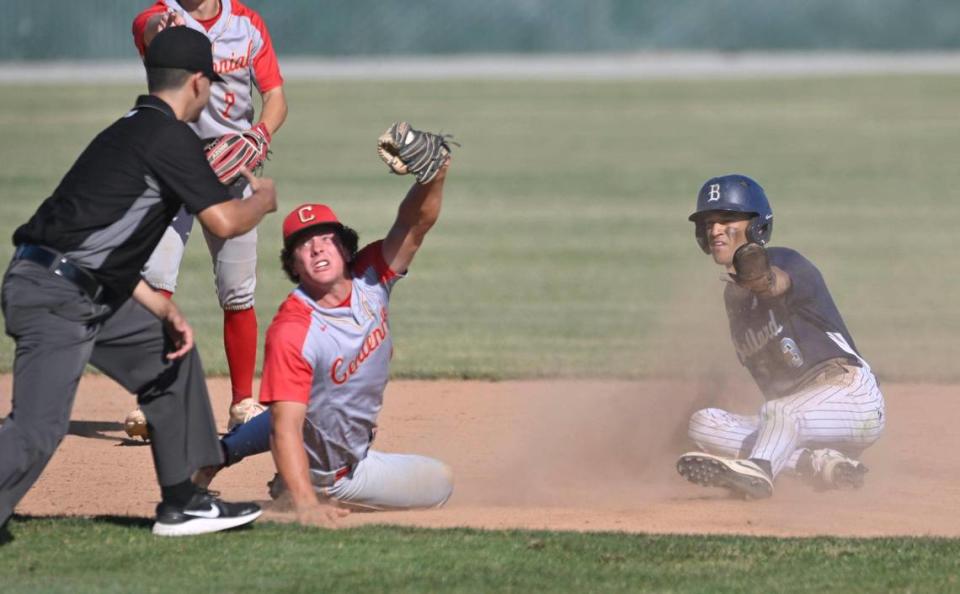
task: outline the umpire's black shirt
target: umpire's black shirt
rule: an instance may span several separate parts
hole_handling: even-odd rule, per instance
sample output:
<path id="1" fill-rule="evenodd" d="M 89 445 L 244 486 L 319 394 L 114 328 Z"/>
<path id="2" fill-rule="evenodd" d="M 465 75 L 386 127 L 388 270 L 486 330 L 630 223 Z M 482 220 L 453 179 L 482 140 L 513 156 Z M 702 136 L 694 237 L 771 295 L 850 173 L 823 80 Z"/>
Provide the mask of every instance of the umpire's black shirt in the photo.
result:
<path id="1" fill-rule="evenodd" d="M 133 109 L 98 135 L 83 152 L 49 198 L 45 200 L 33 217 L 14 232 L 13 244 L 36 244 L 57 250 L 92 273 L 104 285 L 106 301 L 122 301 L 129 297 L 139 281 L 141 270 L 181 205 L 193 214 L 230 198 L 227 187 L 221 184 L 206 161 L 201 141 L 185 122 L 178 121 L 169 104 L 154 96 L 139 96 Z"/>

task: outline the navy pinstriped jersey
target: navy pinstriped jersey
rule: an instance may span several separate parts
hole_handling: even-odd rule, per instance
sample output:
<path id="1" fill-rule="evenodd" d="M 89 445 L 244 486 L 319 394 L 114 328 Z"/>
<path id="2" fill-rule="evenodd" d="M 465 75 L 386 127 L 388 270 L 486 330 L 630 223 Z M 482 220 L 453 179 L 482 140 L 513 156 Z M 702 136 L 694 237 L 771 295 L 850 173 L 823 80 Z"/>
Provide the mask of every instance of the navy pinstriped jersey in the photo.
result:
<path id="1" fill-rule="evenodd" d="M 732 339 L 740 362 L 747 367 L 766 398 L 778 398 L 792 392 L 804 381 L 811 370 L 828 359 L 845 358 L 855 364 L 861 364 L 855 345 L 828 290 L 820 272 L 811 262 L 793 249 L 774 247 L 767 249 L 770 263 L 785 271 L 791 277 L 791 288 L 782 296 L 771 298 L 759 298 L 748 290 L 731 283 L 727 287 L 724 295 Z"/>

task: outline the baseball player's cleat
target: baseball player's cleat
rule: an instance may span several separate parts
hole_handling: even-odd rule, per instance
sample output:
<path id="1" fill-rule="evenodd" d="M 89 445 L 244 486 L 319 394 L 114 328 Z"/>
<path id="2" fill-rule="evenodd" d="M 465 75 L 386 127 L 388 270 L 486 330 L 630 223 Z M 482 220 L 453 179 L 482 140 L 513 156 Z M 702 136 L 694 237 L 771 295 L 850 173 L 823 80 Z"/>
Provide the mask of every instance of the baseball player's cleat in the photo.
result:
<path id="1" fill-rule="evenodd" d="M 858 489 L 863 486 L 865 475 L 868 471 L 868 467 L 857 461 L 841 460 L 839 461 L 833 461 L 826 466 L 824 471 L 825 477 L 834 488 L 845 490 Z"/>
<path id="2" fill-rule="evenodd" d="M 181 507 L 161 502 L 157 507 L 157 518 L 152 530 L 154 535 L 165 536 L 181 536 L 196 535 L 221 531 L 241 526 L 253 522 L 263 513 L 258 504 L 249 502 L 231 503 L 221 501 L 215 492 L 204 489 L 199 489 L 187 505 Z"/>
<path id="3" fill-rule="evenodd" d="M 228 431 L 239 425 L 242 425 L 263 412 L 266 408 L 251 397 L 232 405 L 229 410 Z"/>
<path id="4" fill-rule="evenodd" d="M 690 452 L 680 457 L 677 463 L 678 473 L 689 481 L 702 486 L 726 488 L 749 499 L 769 498 L 773 492 L 773 483 L 769 476 L 751 460 L 730 459 L 701 452 Z"/>
<path id="5" fill-rule="evenodd" d="M 127 414 L 124 423 L 124 432 L 132 439 L 140 438 L 145 442 L 149 441 L 149 432 L 146 417 L 139 407 Z"/>
<path id="6" fill-rule="evenodd" d="M 809 468 L 813 471 L 814 478 L 820 486 L 830 489 L 839 489 L 843 490 L 858 489 L 864 485 L 864 475 L 868 472 L 868 468 L 861 462 L 846 456 L 837 450 L 829 449 L 818 449 L 809 451 Z"/>

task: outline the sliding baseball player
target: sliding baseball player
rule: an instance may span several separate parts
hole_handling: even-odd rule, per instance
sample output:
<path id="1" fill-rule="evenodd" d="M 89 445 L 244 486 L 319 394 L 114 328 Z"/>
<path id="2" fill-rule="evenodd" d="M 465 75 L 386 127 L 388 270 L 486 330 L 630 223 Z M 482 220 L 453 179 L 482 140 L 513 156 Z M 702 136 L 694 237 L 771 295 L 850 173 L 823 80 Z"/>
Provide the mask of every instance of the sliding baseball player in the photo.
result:
<path id="1" fill-rule="evenodd" d="M 750 178 L 739 174 L 708 179 L 699 192 L 696 211 L 690 216 L 700 248 L 729 274 L 724 296 L 734 348 L 741 363 L 748 369 L 767 400 L 756 415 L 739 415 L 713 407 L 696 412 L 689 421 L 689 436 L 702 450 L 682 455 L 677 464 L 678 472 L 689 481 L 708 487 L 721 487 L 748 498 L 764 498 L 773 495 L 775 478 L 785 471 L 794 472 L 825 488 L 856 488 L 862 485 L 866 468 L 857 457 L 880 437 L 885 423 L 884 400 L 870 367 L 859 353 L 818 269 L 798 252 L 785 247 L 765 247 L 772 233 L 773 213 L 762 187 Z"/>

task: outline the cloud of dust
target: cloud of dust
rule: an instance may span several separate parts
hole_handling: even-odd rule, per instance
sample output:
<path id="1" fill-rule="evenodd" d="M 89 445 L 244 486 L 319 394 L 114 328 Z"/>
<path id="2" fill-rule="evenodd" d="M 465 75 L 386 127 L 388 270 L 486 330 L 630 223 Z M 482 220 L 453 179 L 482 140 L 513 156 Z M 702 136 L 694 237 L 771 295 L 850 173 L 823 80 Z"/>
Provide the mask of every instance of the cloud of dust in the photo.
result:
<path id="1" fill-rule="evenodd" d="M 737 360 L 730 340 L 722 299 L 722 287 L 714 275 L 702 283 L 694 282 L 673 288 L 671 300 L 654 326 L 639 334 L 645 349 L 637 366 L 648 379 L 632 381 L 553 381 L 544 393 L 517 395 L 523 402 L 512 438 L 504 443 L 508 487 L 478 494 L 488 503 L 555 506 L 632 506 L 640 503 L 723 495 L 722 491 L 692 486 L 677 475 L 675 464 L 678 455 L 697 448 L 686 435 L 690 414 L 705 407 L 718 407 L 742 414 L 756 414 L 764 400 L 757 387 Z M 802 506 L 822 502 L 826 494 L 793 477 L 782 475 L 777 480 L 777 498 L 785 506 L 767 511 L 772 522 L 786 521 Z M 884 469 L 884 446 L 868 453 L 866 461 Z M 885 490 L 892 485 L 882 476 L 869 476 L 875 489 Z M 870 493 L 844 494 L 851 501 L 870 501 Z"/>
<path id="2" fill-rule="evenodd" d="M 696 448 L 686 435 L 690 414 L 710 405 L 752 414 L 762 402 L 758 391 L 738 364 L 728 334 L 722 300 L 722 286 L 714 269 L 696 265 L 687 282 L 669 289 L 662 312 L 650 327 L 638 328 L 637 371 L 643 377 L 657 378 L 632 381 L 551 381 L 543 392 L 515 395 L 522 402 L 514 428 L 495 458 L 505 460 L 506 484 L 472 493 L 470 497 L 498 504 L 588 505 L 601 500 L 616 505 L 688 493 L 691 487 L 678 476 L 674 465 L 679 454 Z M 623 356 L 622 350 L 614 353 L 612 345 L 610 357 Z"/>

